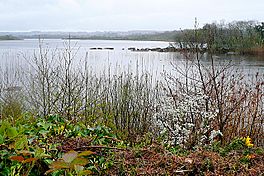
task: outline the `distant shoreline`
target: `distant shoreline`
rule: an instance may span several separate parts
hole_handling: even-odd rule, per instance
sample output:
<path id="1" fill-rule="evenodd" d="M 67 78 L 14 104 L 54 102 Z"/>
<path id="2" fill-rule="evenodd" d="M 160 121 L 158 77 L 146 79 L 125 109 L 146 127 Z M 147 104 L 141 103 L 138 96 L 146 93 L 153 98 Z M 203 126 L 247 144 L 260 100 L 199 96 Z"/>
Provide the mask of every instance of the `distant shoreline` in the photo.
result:
<path id="1" fill-rule="evenodd" d="M 146 42 L 150 41 L 157 42 L 162 42 L 175 43 L 175 41 L 169 40 L 164 40 L 156 38 L 151 38 L 154 36 L 148 37 L 141 37 L 143 38 L 132 36 L 134 37 L 112 37 L 102 36 L 82 37 L 75 37 L 75 36 L 68 38 L 70 37 L 61 37 L 63 36 L 52 37 L 44 36 L 40 39 L 46 40 L 50 39 L 50 40 L 54 39 L 55 40 L 94 40 L 123 41 L 139 41 Z M 264 47 L 254 47 L 252 48 L 246 48 L 240 51 L 237 51 L 233 49 L 222 49 L 220 48 L 214 52 L 214 54 L 218 54 L 239 55 L 245 55 L 260 56 L 264 56 Z M 135 48 L 130 51 L 149 51 L 168 52 L 178 52 L 189 51 L 189 49 L 182 49 L 178 48 L 169 47 L 165 48 Z M 11 35 L 3 35 L 1 36 L 0 37 L 0 41 L 5 41 L 26 40 L 37 40 L 40 38 L 35 36 L 25 37 L 24 38 L 20 37 L 21 38 Z M 202 52 L 206 52 L 205 48 Z"/>
<path id="2" fill-rule="evenodd" d="M 0 36 L 0 41 L 4 41 L 15 40 L 23 40 L 23 39 L 10 35 L 2 35 L 4 36 Z"/>
<path id="3" fill-rule="evenodd" d="M 38 38 L 45 39 L 67 39 L 69 38 L 77 40 L 123 40 L 142 41 L 160 41 L 173 42 L 179 31 L 139 31 L 117 32 L 68 32 L 70 33 L 64 32 L 42 32 L 38 31 L 34 32 L 0 32 L 0 36 L 11 36 L 23 39 L 40 39 Z"/>
<path id="4" fill-rule="evenodd" d="M 131 41 L 150 41 L 165 42 L 176 42 L 171 40 L 153 39 L 145 39 L 129 38 L 107 38 L 109 37 L 103 38 L 100 37 L 96 38 L 98 37 L 84 38 L 76 37 L 72 37 L 70 38 L 61 38 L 64 40 L 72 39 L 73 40 L 116 40 Z"/>

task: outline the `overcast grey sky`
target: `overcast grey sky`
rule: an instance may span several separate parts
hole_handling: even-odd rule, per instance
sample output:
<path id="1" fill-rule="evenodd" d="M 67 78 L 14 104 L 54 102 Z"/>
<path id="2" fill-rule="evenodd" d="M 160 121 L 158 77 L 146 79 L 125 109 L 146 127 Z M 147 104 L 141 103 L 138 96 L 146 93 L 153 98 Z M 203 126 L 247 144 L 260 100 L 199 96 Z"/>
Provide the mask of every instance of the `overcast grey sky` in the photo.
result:
<path id="1" fill-rule="evenodd" d="M 215 21 L 219 21 L 223 19 L 228 22 L 235 20 L 253 20 L 264 21 L 264 0 L 0 0 L 0 31 L 30 31 L 34 30 L 49 31 L 116 31 L 139 30 L 175 30 L 193 27 L 195 17 L 197 16 L 200 26 Z"/>

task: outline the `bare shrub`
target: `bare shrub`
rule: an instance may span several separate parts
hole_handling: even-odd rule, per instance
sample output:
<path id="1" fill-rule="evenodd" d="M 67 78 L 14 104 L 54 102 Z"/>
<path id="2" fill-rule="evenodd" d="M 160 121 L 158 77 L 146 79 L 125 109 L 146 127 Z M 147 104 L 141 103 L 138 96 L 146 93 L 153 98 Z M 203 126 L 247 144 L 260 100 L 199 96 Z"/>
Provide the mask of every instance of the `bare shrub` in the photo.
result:
<path id="1" fill-rule="evenodd" d="M 88 55 L 87 53 L 84 61 L 77 57 L 78 47 L 75 45 L 71 46 L 71 41 L 67 41 L 63 50 L 54 50 L 52 51 L 47 48 L 43 48 L 40 41 L 39 51 L 34 53 L 31 59 L 26 58 L 29 64 L 29 68 L 24 72 L 25 78 L 22 83 L 26 89 L 26 94 L 29 109 L 44 117 L 50 114 L 59 114 L 70 120 L 78 121 L 82 120 L 88 126 L 104 125 L 110 127 L 118 132 L 118 134 L 131 139 L 138 135 L 148 132 L 151 125 L 151 118 L 154 113 L 155 96 L 157 91 L 155 86 L 156 82 L 149 73 L 139 73 L 123 72 L 119 74 L 113 74 L 111 69 L 105 70 L 102 74 L 98 75 L 89 70 L 88 61 L 87 63 Z"/>

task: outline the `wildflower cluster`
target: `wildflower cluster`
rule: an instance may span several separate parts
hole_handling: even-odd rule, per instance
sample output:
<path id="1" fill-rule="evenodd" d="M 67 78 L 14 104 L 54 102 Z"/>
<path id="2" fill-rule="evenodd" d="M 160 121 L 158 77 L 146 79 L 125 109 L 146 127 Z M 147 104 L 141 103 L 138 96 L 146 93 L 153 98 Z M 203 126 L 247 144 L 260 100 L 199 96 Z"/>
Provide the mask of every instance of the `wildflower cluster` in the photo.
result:
<path id="1" fill-rule="evenodd" d="M 251 139 L 248 135 L 246 138 L 243 138 L 243 142 L 244 141 L 246 146 L 250 148 L 254 147 L 253 146 Z"/>
<path id="2" fill-rule="evenodd" d="M 170 144 L 183 145 L 190 143 L 192 143 L 195 145 L 201 145 L 206 143 L 209 139 L 210 131 L 212 131 L 211 123 L 215 118 L 218 113 L 211 111 L 206 108 L 206 103 L 207 97 L 202 94 L 196 93 L 194 94 L 181 94 L 180 98 L 176 100 L 176 99 L 170 96 L 163 96 L 160 102 L 159 108 L 160 108 L 158 112 L 155 117 L 156 123 L 164 134 L 166 132 L 168 135 L 168 141 Z M 218 133 L 221 134 L 221 132 Z"/>

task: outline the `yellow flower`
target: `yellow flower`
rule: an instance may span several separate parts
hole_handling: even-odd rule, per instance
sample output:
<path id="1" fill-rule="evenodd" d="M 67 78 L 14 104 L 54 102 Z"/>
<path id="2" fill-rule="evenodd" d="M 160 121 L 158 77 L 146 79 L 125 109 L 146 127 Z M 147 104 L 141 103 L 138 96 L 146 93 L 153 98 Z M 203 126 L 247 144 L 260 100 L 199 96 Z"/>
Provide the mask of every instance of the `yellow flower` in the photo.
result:
<path id="1" fill-rule="evenodd" d="M 62 125 L 61 127 L 61 131 L 63 131 L 65 127 Z"/>
<path id="2" fill-rule="evenodd" d="M 58 134 L 60 134 L 64 131 L 64 127 L 63 124 L 60 128 L 59 126 L 57 130 Z"/>
<path id="3" fill-rule="evenodd" d="M 245 139 L 245 145 L 248 147 L 253 147 L 253 144 L 251 143 L 251 139 L 248 135 Z"/>

